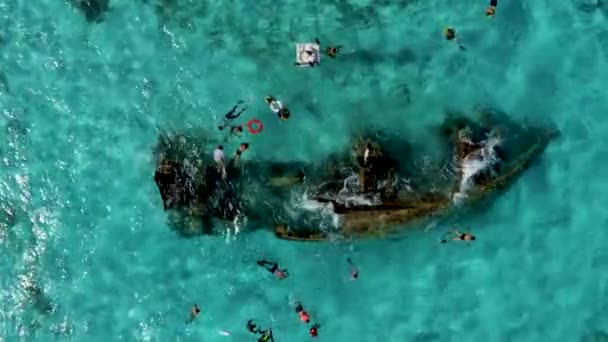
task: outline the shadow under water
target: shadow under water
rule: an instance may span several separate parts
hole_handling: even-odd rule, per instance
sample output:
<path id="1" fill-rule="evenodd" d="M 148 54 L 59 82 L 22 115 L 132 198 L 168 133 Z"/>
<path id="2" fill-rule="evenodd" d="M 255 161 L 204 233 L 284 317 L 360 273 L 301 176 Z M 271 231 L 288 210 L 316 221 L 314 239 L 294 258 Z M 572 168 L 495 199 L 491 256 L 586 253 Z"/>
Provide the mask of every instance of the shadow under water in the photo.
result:
<path id="1" fill-rule="evenodd" d="M 214 143 L 207 138 L 210 134 L 199 132 L 199 136 L 173 135 L 161 135 L 156 151 L 157 169 L 154 177 L 166 210 L 170 212 L 169 220 L 172 228 L 182 235 L 188 236 L 213 233 L 214 221 L 232 222 L 236 225 L 246 221 L 250 225 L 272 227 L 279 238 L 294 240 L 315 241 L 338 237 L 380 236 L 441 214 L 446 214 L 467 204 L 476 202 L 512 183 L 544 150 L 550 141 L 558 135 L 557 130 L 524 126 L 513 122 L 504 114 L 484 109 L 477 121 L 460 114 L 449 115 L 439 129 L 439 137 L 446 147 L 445 152 L 449 167 L 448 177 L 443 174 L 429 174 L 429 168 L 421 169 L 412 162 L 414 148 L 397 133 L 376 131 L 365 132 L 354 136 L 351 146 L 315 163 L 292 161 L 261 160 L 243 161 L 237 152 L 226 164 L 226 172 L 224 177 L 211 157 Z M 434 166 L 435 173 L 443 168 Z"/>

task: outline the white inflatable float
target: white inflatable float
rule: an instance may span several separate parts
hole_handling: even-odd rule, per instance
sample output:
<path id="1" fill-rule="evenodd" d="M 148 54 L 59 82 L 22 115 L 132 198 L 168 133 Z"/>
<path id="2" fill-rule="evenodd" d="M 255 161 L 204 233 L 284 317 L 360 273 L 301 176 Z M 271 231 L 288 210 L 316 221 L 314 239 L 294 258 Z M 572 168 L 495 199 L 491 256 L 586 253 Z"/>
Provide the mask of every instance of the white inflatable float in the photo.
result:
<path id="1" fill-rule="evenodd" d="M 319 44 L 313 43 L 300 43 L 296 45 L 296 60 L 295 64 L 298 66 L 305 67 L 315 66 L 320 64 L 320 48 Z"/>

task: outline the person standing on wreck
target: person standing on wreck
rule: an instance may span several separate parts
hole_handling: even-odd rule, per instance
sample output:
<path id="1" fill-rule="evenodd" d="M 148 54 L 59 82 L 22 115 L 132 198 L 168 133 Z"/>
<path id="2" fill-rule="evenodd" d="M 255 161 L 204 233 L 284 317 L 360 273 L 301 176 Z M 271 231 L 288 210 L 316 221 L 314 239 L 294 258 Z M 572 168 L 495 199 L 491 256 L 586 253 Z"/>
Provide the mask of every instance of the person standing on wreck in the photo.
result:
<path id="1" fill-rule="evenodd" d="M 223 178 L 226 178 L 227 173 L 226 172 L 225 164 L 223 147 L 222 145 L 218 145 L 213 154 L 214 160 L 218 169 L 218 173 L 219 171 L 221 173 Z"/>

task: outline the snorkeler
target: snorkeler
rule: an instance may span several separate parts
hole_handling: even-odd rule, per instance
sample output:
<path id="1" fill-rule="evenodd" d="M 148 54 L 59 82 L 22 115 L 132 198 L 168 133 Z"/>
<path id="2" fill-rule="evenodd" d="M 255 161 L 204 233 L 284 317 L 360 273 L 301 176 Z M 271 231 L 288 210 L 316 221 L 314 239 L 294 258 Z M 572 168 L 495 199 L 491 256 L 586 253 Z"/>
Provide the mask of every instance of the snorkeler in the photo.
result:
<path id="1" fill-rule="evenodd" d="M 444 35 L 447 40 L 452 41 L 452 40 L 456 42 L 461 50 L 466 51 L 466 48 L 461 44 L 460 44 L 456 38 L 456 30 L 451 27 L 447 27 L 444 31 Z"/>
<path id="2" fill-rule="evenodd" d="M 485 12 L 487 16 L 491 18 L 495 15 L 496 11 L 497 3 L 498 0 L 490 0 L 490 3 Z"/>
<path id="3" fill-rule="evenodd" d="M 469 233 L 462 233 L 457 230 L 450 230 L 450 231 L 446 233 L 441 241 L 441 243 L 446 243 L 450 241 L 468 241 L 469 243 L 474 240 L 476 240 L 476 237 Z"/>
<path id="4" fill-rule="evenodd" d="M 329 46 L 329 47 L 325 49 L 325 54 L 330 57 L 334 59 L 337 55 L 339 51 L 342 46 L 340 45 L 336 46 Z M 321 44 L 318 38 L 315 38 L 315 42 L 320 46 Z"/>
<path id="5" fill-rule="evenodd" d="M 264 330 L 259 329 L 258 325 L 254 323 L 254 322 L 251 318 L 247 323 L 247 327 L 248 331 L 254 334 L 258 333 L 262 335 L 258 338 L 258 342 L 274 342 L 274 341 L 271 328 Z"/>
<path id="6" fill-rule="evenodd" d="M 187 324 L 193 322 L 196 318 L 200 312 L 200 309 L 197 304 L 194 304 L 192 308 L 190 313 L 190 317 L 185 323 Z"/>
<path id="7" fill-rule="evenodd" d="M 298 315 L 300 320 L 305 323 L 309 323 L 310 321 L 310 317 L 308 313 L 304 310 L 302 305 L 298 302 L 296 302 L 296 305 L 295 310 Z"/>
<path id="8" fill-rule="evenodd" d="M 273 112 L 276 113 L 281 120 L 286 120 L 290 117 L 290 113 L 288 109 L 284 107 L 282 103 L 271 96 L 266 96 L 265 100 L 268 105 Z"/>
<path id="9" fill-rule="evenodd" d="M 358 270 L 356 266 L 354 264 L 350 258 L 347 258 L 347 262 L 351 267 L 351 280 L 356 280 L 358 277 Z"/>
<path id="10" fill-rule="evenodd" d="M 238 106 L 244 103 L 244 101 L 240 100 L 239 101 L 227 114 L 226 113 L 222 124 L 218 125 L 218 130 L 223 130 L 225 126 L 237 118 L 248 108 L 247 105 L 246 105 L 237 112 Z"/>
<path id="11" fill-rule="evenodd" d="M 281 269 L 277 263 L 264 260 L 257 261 L 258 265 L 263 267 L 278 278 L 281 279 L 287 278 L 289 275 L 287 269 Z"/>
<path id="12" fill-rule="evenodd" d="M 309 335 L 312 337 L 318 337 L 318 330 L 320 327 L 320 325 L 316 323 L 309 328 Z"/>

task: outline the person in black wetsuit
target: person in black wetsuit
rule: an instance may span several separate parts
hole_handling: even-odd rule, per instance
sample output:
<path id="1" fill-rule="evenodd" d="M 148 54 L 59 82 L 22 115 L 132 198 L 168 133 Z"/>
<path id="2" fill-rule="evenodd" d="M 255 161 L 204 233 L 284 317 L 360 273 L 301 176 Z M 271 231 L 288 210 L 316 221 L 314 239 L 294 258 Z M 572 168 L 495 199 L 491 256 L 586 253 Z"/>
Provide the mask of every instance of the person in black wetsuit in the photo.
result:
<path id="1" fill-rule="evenodd" d="M 244 101 L 240 100 L 225 116 L 223 121 L 218 127 L 219 130 L 223 130 L 225 126 L 232 122 L 233 121 L 237 118 L 248 108 L 247 105 L 243 106 L 240 110 L 237 111 L 240 105 L 244 103 Z"/>
<path id="2" fill-rule="evenodd" d="M 490 3 L 488 7 L 485 12 L 487 16 L 491 18 L 492 17 L 494 16 L 496 11 L 497 3 L 498 0 L 490 0 Z"/>
<path id="3" fill-rule="evenodd" d="M 281 269 L 277 263 L 264 260 L 257 261 L 258 265 L 263 267 L 278 278 L 283 279 L 289 276 L 287 269 Z"/>
<path id="4" fill-rule="evenodd" d="M 271 328 L 264 330 L 259 329 L 258 325 L 254 323 L 254 322 L 251 318 L 247 323 L 247 327 L 248 331 L 254 334 L 257 334 L 255 333 L 262 335 L 258 338 L 258 342 L 274 342 L 274 341 Z"/>

